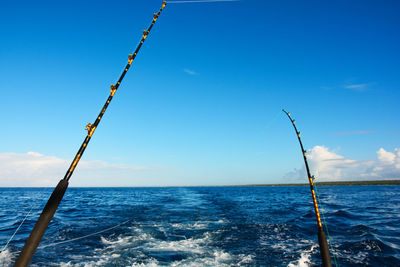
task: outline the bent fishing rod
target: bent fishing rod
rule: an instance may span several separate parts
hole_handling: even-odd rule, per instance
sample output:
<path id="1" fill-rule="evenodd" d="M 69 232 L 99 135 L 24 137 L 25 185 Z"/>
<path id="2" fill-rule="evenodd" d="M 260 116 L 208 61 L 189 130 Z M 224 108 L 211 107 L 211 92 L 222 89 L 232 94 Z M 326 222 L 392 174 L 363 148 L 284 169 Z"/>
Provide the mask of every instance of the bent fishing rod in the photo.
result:
<path id="1" fill-rule="evenodd" d="M 318 228 L 318 238 L 320 251 L 322 262 L 324 267 L 332 267 L 331 262 L 329 249 L 326 236 L 324 230 L 323 230 L 319 211 L 318 206 L 316 195 L 314 188 L 314 176 L 311 175 L 306 156 L 306 151 L 303 146 L 300 136 L 301 133 L 297 130 L 297 128 L 295 124 L 295 120 L 291 118 L 290 113 L 283 109 L 282 111 L 287 115 L 291 122 L 297 135 L 300 146 L 305 164 L 308 178 L 312 195 L 314 208 L 316 216 Z"/>
<path id="2" fill-rule="evenodd" d="M 134 53 L 129 55 L 128 62 L 116 84 L 111 84 L 111 91 L 109 96 L 101 111 L 93 124 L 89 123 L 85 129 L 88 133 L 64 177 L 57 185 L 50 197 L 34 227 L 14 265 L 15 267 L 28 266 L 43 236 L 61 201 L 69 184 L 69 181 L 86 148 L 90 141 L 104 114 L 132 63 L 147 37 L 157 19 L 166 5 L 166 1 L 163 1 L 162 6 L 158 12 L 159 13 L 154 13 L 152 22 L 148 29 L 143 31 L 143 36 Z"/>

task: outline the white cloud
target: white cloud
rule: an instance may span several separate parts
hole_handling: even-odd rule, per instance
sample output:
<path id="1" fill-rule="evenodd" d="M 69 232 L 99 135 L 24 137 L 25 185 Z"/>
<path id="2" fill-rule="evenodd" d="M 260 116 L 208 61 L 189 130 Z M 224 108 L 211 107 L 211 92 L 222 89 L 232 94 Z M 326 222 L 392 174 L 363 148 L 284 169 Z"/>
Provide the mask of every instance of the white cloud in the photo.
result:
<path id="1" fill-rule="evenodd" d="M 386 151 L 382 148 L 380 148 L 377 152 L 377 154 L 378 160 L 385 164 L 389 164 L 388 165 L 395 163 L 396 159 L 396 154 Z M 398 151 L 400 150 L 396 149 L 397 155 L 400 152 Z"/>
<path id="2" fill-rule="evenodd" d="M 364 84 L 352 84 L 344 86 L 344 88 L 356 91 L 365 91 L 367 89 L 370 84 L 366 83 L 362 83 Z"/>
<path id="3" fill-rule="evenodd" d="M 192 70 L 188 69 L 184 69 L 183 71 L 188 74 L 191 75 L 197 75 L 198 73 Z"/>
<path id="4" fill-rule="evenodd" d="M 379 164 L 370 169 L 371 175 L 373 175 L 378 177 L 387 178 L 399 178 L 400 176 L 400 149 L 395 147 L 394 152 L 389 152 L 385 150 L 381 147 L 377 152 L 377 156 Z"/>
<path id="5" fill-rule="evenodd" d="M 68 167 L 70 166 L 71 160 L 66 160 L 52 156 L 48 156 L 35 152 L 29 152 L 25 154 L 9 153 L 0 153 L 0 187 L 17 186 L 26 186 L 30 187 L 43 186 L 54 186 L 60 179 L 64 177 Z M 91 183 L 95 179 L 105 178 L 99 183 L 104 186 L 104 180 L 111 180 L 116 186 L 119 182 L 111 178 L 116 177 L 130 177 L 137 172 L 147 170 L 146 168 L 132 165 L 112 164 L 101 161 L 85 161 L 81 160 L 75 171 L 76 181 L 74 184 L 80 186 L 87 186 L 89 185 L 96 186 L 100 185 Z"/>
<path id="6" fill-rule="evenodd" d="M 389 152 L 382 148 L 377 151 L 377 159 L 368 161 L 349 159 L 334 152 L 323 146 L 316 146 L 309 151 L 308 152 L 308 159 L 312 174 L 314 174 L 318 181 L 358 180 L 389 179 L 400 179 L 400 149 L 395 147 L 394 152 Z M 304 181 L 306 174 L 305 168 L 297 169 L 285 175 L 286 179 L 291 179 L 297 181 Z"/>
<path id="7" fill-rule="evenodd" d="M 308 159 L 310 160 L 311 167 L 316 177 L 320 177 L 334 179 L 340 179 L 343 175 L 343 170 L 359 167 L 360 163 L 355 160 L 347 159 L 333 152 L 329 151 L 327 147 L 321 146 L 315 146 L 309 153 Z"/>

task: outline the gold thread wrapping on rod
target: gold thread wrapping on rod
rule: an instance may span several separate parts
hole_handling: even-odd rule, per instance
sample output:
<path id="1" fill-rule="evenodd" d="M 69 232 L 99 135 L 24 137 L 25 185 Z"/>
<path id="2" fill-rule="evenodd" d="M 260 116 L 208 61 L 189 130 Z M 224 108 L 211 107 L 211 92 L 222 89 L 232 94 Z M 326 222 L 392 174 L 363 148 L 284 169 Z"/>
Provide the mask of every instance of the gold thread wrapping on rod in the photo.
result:
<path id="1" fill-rule="evenodd" d="M 90 137 L 92 136 L 94 131 L 96 127 L 90 123 L 86 126 L 85 130 L 89 131 L 88 132 L 88 136 Z M 98 119 L 100 120 L 101 118 L 99 115 Z M 86 145 L 85 146 L 86 148 Z"/>
<path id="2" fill-rule="evenodd" d="M 77 154 L 72 164 L 71 165 L 70 169 L 68 170 L 71 172 L 73 172 L 80 159 L 81 155 L 82 154 Z"/>
<path id="3" fill-rule="evenodd" d="M 90 130 L 92 126 L 92 124 L 90 123 L 88 123 L 85 128 L 85 130 L 90 131 Z"/>
<path id="4" fill-rule="evenodd" d="M 149 32 L 146 30 L 144 30 L 143 33 L 143 39 L 144 41 L 147 37 Z"/>
<path id="5" fill-rule="evenodd" d="M 88 134 L 88 135 L 90 138 L 93 134 L 96 128 L 97 127 L 93 126 L 92 127 L 89 133 Z"/>
<path id="6" fill-rule="evenodd" d="M 48 201 L 45 208 L 42 212 L 41 215 L 37 221 L 35 226 L 26 242 L 15 263 L 14 266 L 27 266 L 31 260 L 33 255 L 47 228 L 57 209 L 60 202 L 61 201 L 68 186 L 68 182 L 72 175 L 74 170 L 83 154 L 90 140 L 90 138 L 93 134 L 108 104 L 111 100 L 113 96 L 109 96 L 107 103 L 104 106 L 101 113 L 94 124 L 88 124 L 85 129 L 88 130 L 88 135 L 80 148 L 63 179 L 59 182 Z M 142 43 L 149 33 L 147 30 L 146 33 L 140 44 L 137 46 L 136 51 L 139 51 Z M 111 88 L 111 94 L 114 95 L 119 85 L 119 83 L 113 88 Z M 121 75 L 119 81 L 123 79 L 126 71 L 129 69 L 129 65 Z M 162 7 L 158 13 L 158 16 L 167 3 L 164 0 Z M 153 17 L 152 23 L 149 27 L 150 30 L 155 22 Z"/>
<path id="7" fill-rule="evenodd" d="M 111 96 L 115 96 L 114 95 L 117 89 L 116 88 L 114 84 L 111 84 Z"/>
<path id="8" fill-rule="evenodd" d="M 316 198 L 314 189 L 312 189 L 312 195 L 314 203 L 314 207 L 316 212 L 317 218 L 318 226 L 322 228 L 322 225 L 321 221 L 318 207 Z"/>

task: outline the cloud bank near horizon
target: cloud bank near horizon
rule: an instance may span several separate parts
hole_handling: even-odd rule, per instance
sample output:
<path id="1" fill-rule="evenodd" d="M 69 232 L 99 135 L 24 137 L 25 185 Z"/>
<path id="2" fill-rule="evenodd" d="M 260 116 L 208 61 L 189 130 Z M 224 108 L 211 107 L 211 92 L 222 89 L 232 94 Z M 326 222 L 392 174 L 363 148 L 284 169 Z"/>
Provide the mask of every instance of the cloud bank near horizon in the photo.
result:
<path id="1" fill-rule="evenodd" d="M 364 161 L 346 158 L 324 146 L 316 146 L 307 152 L 311 171 L 319 181 L 369 180 L 390 179 L 400 179 L 400 148 L 395 148 L 393 152 L 380 148 L 376 153 L 376 159 Z M 182 183 L 182 175 L 173 170 L 156 167 L 149 168 L 141 166 L 121 164 L 112 164 L 102 161 L 87 161 L 81 160 L 71 180 L 71 186 L 152 186 L 177 185 Z M 53 187 L 64 175 L 71 161 L 52 156 L 48 156 L 35 152 L 29 152 L 24 154 L 12 153 L 0 153 L 0 187 Z M 285 180 L 292 182 L 305 182 L 306 172 L 304 167 L 285 174 Z"/>
<path id="2" fill-rule="evenodd" d="M 40 187 L 55 186 L 58 181 L 63 178 L 71 160 L 66 160 L 52 156 L 48 156 L 35 152 L 27 152 L 26 154 L 10 153 L 0 153 L 0 187 Z M 91 184 L 96 187 L 96 183 L 90 183 L 96 178 L 86 178 L 89 177 L 97 177 L 103 183 L 116 175 L 123 178 L 131 177 L 138 173 L 147 171 L 148 169 L 140 166 L 119 164 L 112 164 L 101 161 L 87 161 L 81 160 L 74 174 L 75 178 L 70 180 L 74 186 L 87 186 Z M 89 171 L 92 175 L 87 175 Z"/>
<path id="3" fill-rule="evenodd" d="M 309 150 L 307 156 L 312 174 L 316 177 L 317 181 L 340 181 L 363 180 L 375 180 L 398 179 L 400 178 L 400 148 L 395 148 L 393 152 L 387 151 L 383 148 L 381 148 L 376 152 L 377 158 L 374 160 L 358 160 L 346 158 L 324 146 L 316 146 Z M 304 166 L 303 168 L 295 170 L 286 174 L 285 177 L 295 181 L 305 181 L 306 173 Z"/>

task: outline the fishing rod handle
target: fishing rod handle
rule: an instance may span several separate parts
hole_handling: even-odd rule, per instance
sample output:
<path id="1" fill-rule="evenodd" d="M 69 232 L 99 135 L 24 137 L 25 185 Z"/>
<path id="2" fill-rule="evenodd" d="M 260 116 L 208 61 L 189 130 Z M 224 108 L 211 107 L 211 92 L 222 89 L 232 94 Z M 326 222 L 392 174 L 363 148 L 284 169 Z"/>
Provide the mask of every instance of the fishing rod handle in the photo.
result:
<path id="1" fill-rule="evenodd" d="M 316 195 L 314 188 L 314 179 L 311 175 L 307 160 L 306 153 L 301 140 L 300 133 L 297 129 L 295 124 L 295 120 L 291 118 L 290 113 L 284 109 L 282 110 L 290 120 L 293 126 L 295 131 L 301 148 L 304 161 L 307 172 L 307 174 L 312 195 L 314 208 L 317 221 L 318 229 L 318 238 L 320 250 L 320 254 L 322 261 L 322 267 L 332 267 L 331 262 L 329 249 L 327 239 L 322 227 L 322 225 Z"/>
<path id="2" fill-rule="evenodd" d="M 48 201 L 41 214 L 23 248 L 21 252 L 14 265 L 14 267 L 24 267 L 28 266 L 42 238 L 46 230 L 58 207 L 63 197 L 68 186 L 68 182 L 66 179 L 62 179 L 57 185 Z"/>
<path id="3" fill-rule="evenodd" d="M 322 266 L 325 267 L 330 267 L 332 266 L 331 261 L 329 249 L 327 239 L 325 234 L 322 228 L 319 227 L 318 230 L 318 239 L 320 248 L 320 252 L 322 261 Z"/>
<path id="4" fill-rule="evenodd" d="M 152 22 L 147 31 L 143 31 L 143 36 L 133 55 L 129 56 L 128 63 L 115 86 L 111 84 L 111 92 L 109 97 L 103 107 L 94 124 L 89 124 L 85 127 L 88 132 L 86 137 L 63 179 L 58 183 L 41 214 L 23 248 L 14 265 L 16 267 L 23 267 L 28 266 L 45 232 L 61 201 L 68 186 L 68 182 L 81 158 L 91 138 L 101 119 L 128 70 L 141 47 L 160 14 L 166 5 L 167 1 L 163 1 L 162 6 L 157 14 L 154 14 Z"/>

